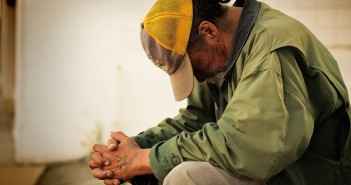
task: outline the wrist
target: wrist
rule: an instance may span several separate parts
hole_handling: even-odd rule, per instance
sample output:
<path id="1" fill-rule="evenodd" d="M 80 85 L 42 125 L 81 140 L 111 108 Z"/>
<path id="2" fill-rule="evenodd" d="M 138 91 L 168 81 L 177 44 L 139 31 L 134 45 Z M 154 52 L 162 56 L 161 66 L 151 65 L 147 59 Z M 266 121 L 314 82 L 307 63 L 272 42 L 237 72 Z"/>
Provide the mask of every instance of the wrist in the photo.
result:
<path id="1" fill-rule="evenodd" d="M 140 155 L 140 160 L 138 160 L 139 162 L 139 169 L 140 175 L 143 175 L 152 174 L 152 171 L 149 158 L 150 150 L 151 149 L 142 149 Z"/>

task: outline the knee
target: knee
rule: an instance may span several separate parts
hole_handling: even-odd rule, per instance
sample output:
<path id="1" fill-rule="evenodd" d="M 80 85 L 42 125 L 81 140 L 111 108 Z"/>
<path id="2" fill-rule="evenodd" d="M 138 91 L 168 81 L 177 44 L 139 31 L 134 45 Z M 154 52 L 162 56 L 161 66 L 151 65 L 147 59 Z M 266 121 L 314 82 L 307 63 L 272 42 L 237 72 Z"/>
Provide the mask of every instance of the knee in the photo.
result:
<path id="1" fill-rule="evenodd" d="M 172 185 L 187 184 L 187 185 L 195 184 L 197 183 L 193 180 L 195 179 L 202 178 L 200 177 L 196 177 L 200 175 L 201 170 L 201 166 L 196 164 L 200 162 L 183 162 L 170 171 L 169 173 L 166 177 L 163 183 L 165 185 Z"/>
<path id="2" fill-rule="evenodd" d="M 171 170 L 164 180 L 163 185 L 175 185 L 184 184 L 188 185 L 209 184 L 232 185 L 234 184 L 239 185 L 261 185 L 261 183 L 256 181 L 251 180 L 247 178 L 241 178 L 233 176 L 221 169 L 214 166 L 207 162 L 193 161 L 184 162 L 175 167 L 173 170 Z"/>

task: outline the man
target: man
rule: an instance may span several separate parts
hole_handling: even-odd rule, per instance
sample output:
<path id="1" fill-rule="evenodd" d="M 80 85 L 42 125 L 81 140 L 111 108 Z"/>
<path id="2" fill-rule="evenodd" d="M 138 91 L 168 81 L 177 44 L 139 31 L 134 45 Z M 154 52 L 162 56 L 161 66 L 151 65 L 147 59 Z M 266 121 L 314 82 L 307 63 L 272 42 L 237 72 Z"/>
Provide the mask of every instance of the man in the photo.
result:
<path id="1" fill-rule="evenodd" d="M 113 132 L 107 146 L 95 144 L 93 148 L 95 151 L 89 164 L 92 169 L 93 176 L 104 180 L 105 184 L 119 184 L 125 181 L 136 181 L 142 177 L 149 179 L 156 177 L 160 184 L 241 184 L 296 185 L 351 184 L 350 125 L 351 112 L 348 95 L 336 61 L 328 51 L 307 28 L 295 20 L 261 2 L 254 0 L 238 0 L 232 7 L 219 4 L 229 1 L 203 0 L 158 0 L 146 16 L 141 26 L 141 39 L 144 50 L 153 63 L 169 74 L 176 101 L 187 98 L 187 105 L 177 116 L 163 120 L 158 126 L 149 129 L 133 137 L 129 137 L 120 132 Z"/>

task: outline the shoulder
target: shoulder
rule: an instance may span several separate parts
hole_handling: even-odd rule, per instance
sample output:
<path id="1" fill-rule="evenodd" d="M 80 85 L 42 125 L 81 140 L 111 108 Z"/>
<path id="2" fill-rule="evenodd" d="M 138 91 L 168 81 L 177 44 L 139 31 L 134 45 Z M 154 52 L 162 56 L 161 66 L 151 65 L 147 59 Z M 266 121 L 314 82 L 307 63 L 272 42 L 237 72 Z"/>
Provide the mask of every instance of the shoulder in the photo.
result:
<path id="1" fill-rule="evenodd" d="M 307 27 L 297 20 L 276 9 L 272 8 L 266 4 L 261 2 L 260 5 L 260 11 L 249 37 L 247 42 L 253 42 L 258 43 L 263 42 L 268 51 L 269 52 L 281 47 L 292 46 L 298 48 L 302 48 L 307 40 L 314 39 L 314 36 Z"/>

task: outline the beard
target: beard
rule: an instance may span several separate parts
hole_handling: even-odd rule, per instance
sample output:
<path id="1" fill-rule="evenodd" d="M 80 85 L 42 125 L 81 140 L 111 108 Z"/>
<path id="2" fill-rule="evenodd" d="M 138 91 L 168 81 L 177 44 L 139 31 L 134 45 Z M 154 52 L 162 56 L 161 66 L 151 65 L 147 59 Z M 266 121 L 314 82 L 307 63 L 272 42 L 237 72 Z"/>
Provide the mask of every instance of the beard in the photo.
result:
<path id="1" fill-rule="evenodd" d="M 224 81 L 225 71 L 221 71 L 216 73 L 212 76 L 207 78 L 207 83 L 215 85 L 219 87 L 221 86 Z"/>
<path id="2" fill-rule="evenodd" d="M 224 60 L 224 65 L 218 69 L 218 71 L 213 75 L 207 78 L 207 83 L 215 85 L 218 87 L 220 87 L 224 81 L 225 80 L 224 77 L 226 73 L 227 66 L 229 62 L 229 52 L 228 54 L 226 49 L 223 43 L 220 43 L 218 48 L 213 48 L 214 51 L 218 51 L 217 52 L 219 56 L 221 56 L 223 62 Z"/>

